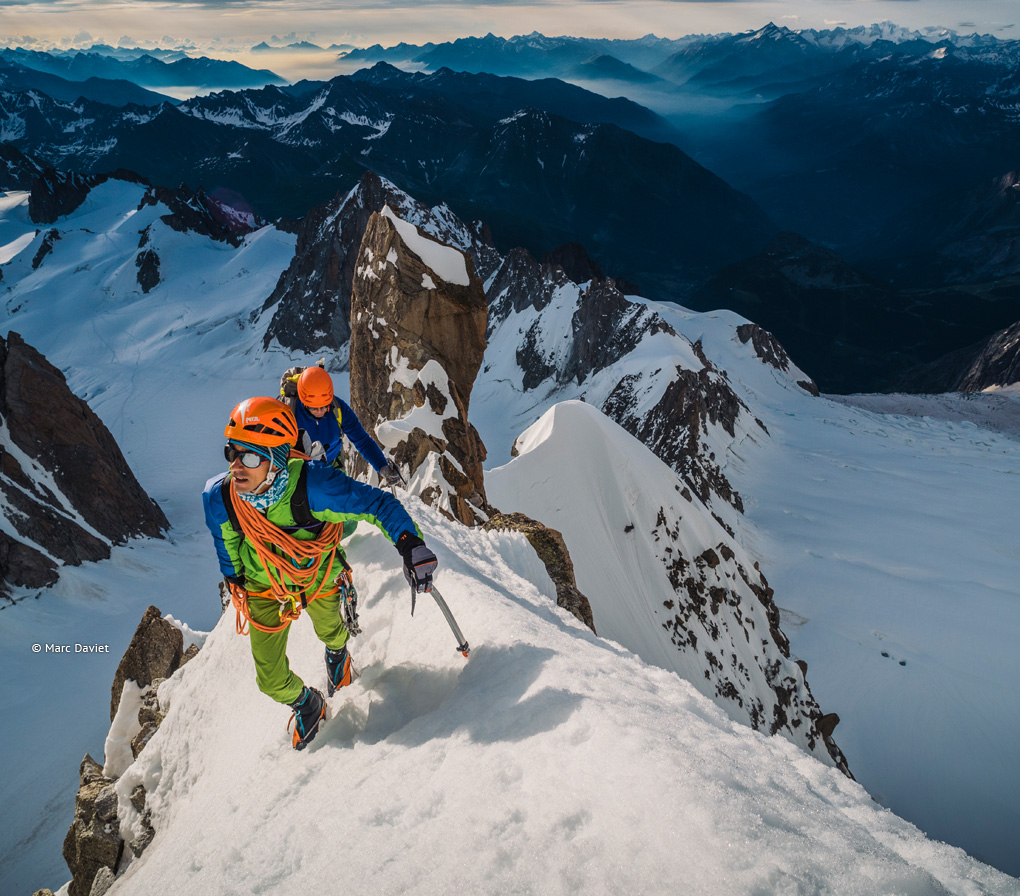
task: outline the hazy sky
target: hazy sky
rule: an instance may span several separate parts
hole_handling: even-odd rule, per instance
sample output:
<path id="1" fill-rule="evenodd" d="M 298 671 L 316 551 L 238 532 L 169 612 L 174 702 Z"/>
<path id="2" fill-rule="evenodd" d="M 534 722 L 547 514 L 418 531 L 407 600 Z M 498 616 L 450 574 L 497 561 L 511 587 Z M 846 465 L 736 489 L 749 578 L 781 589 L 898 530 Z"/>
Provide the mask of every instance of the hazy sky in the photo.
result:
<path id="1" fill-rule="evenodd" d="M 824 27 L 832 23 L 863 24 L 886 20 L 910 27 L 943 26 L 966 32 L 976 31 L 1008 36 L 1010 30 L 1020 31 L 1020 4 L 1014 0 L 693 0 L 591 0 L 582 3 L 559 0 L 532 3 L 387 0 L 344 2 L 321 0 L 201 0 L 197 2 L 90 0 L 0 0 L 0 43 L 12 43 L 24 37 L 65 42 L 86 34 L 113 44 L 129 37 L 139 42 L 165 38 L 244 43 L 289 35 L 317 42 L 394 43 L 404 40 L 414 43 L 492 32 L 506 36 L 537 30 L 547 34 L 634 37 L 651 32 L 671 37 L 700 32 L 738 31 L 761 26 L 770 20 L 796 27 Z"/>
<path id="2" fill-rule="evenodd" d="M 719 0 L 543 0 L 539 2 L 459 2 L 452 0 L 389 0 L 337 2 L 326 0 L 151 0 L 0 0 L 0 44 L 45 47 L 49 45 L 82 46 L 97 42 L 133 46 L 193 44 L 199 50 L 213 50 L 280 71 L 286 67 L 281 58 L 244 59 L 243 51 L 264 40 L 274 44 L 305 40 L 321 45 L 441 41 L 490 32 L 505 36 L 539 31 L 545 34 L 634 38 L 651 32 L 668 38 L 693 33 L 736 32 L 759 27 L 771 21 L 794 28 L 818 28 L 888 21 L 910 28 L 945 27 L 964 33 L 989 33 L 1001 37 L 1020 37 L 1020 2 L 1016 0 Z"/>

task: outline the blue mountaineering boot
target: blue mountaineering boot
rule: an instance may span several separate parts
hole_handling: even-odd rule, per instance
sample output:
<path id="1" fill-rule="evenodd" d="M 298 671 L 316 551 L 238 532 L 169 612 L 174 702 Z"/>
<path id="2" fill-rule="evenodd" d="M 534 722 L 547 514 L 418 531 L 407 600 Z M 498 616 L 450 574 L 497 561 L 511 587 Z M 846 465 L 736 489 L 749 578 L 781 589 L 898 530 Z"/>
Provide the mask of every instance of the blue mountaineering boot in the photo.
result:
<path id="1" fill-rule="evenodd" d="M 293 740 L 293 747 L 297 750 L 302 750 L 317 734 L 320 724 L 326 716 L 326 701 L 318 690 L 305 686 L 297 700 L 289 705 L 294 711 L 290 721 L 294 723 Z"/>
<path id="2" fill-rule="evenodd" d="M 327 669 L 328 689 L 328 696 L 332 697 L 339 688 L 350 685 L 357 675 L 353 667 L 349 653 L 346 646 L 338 650 L 333 650 L 327 647 L 325 653 L 325 660 Z"/>

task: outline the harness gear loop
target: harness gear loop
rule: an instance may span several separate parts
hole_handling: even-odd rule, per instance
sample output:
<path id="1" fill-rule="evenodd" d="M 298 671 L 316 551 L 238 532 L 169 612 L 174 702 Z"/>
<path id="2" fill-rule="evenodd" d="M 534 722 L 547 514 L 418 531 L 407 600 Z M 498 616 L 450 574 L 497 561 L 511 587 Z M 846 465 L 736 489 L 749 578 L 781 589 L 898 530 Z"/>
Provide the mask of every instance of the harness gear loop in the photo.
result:
<path id="1" fill-rule="evenodd" d="M 249 592 L 232 583 L 230 587 L 232 605 L 236 611 L 236 619 L 235 630 L 237 634 L 248 636 L 249 624 L 258 630 L 267 633 L 276 633 L 284 630 L 301 614 L 299 609 L 296 614 L 289 605 L 281 605 L 280 614 L 281 624 L 277 626 L 265 626 L 257 622 L 252 618 L 248 604 Z M 267 597 L 271 595 L 270 590 L 250 595 L 258 597 Z M 317 596 L 324 596 L 332 592 L 324 592 Z"/>
<path id="2" fill-rule="evenodd" d="M 237 612 L 236 631 L 240 634 L 247 634 L 247 622 L 262 632 L 273 633 L 282 631 L 300 616 L 302 608 L 317 598 L 336 594 L 338 589 L 324 578 L 316 587 L 315 583 L 324 562 L 330 569 L 336 556 L 343 530 L 343 524 L 325 522 L 319 534 L 313 539 L 299 540 L 273 524 L 250 504 L 239 497 L 231 480 L 230 487 L 232 501 L 242 532 L 252 546 L 270 582 L 270 588 L 262 592 L 251 594 L 237 586 L 231 585 L 231 601 Z M 252 619 L 248 605 L 249 596 L 275 599 L 280 605 L 280 626 L 263 626 Z"/>
<path id="3" fill-rule="evenodd" d="M 342 570 L 334 580 L 339 588 L 341 599 L 341 607 L 343 620 L 351 636 L 356 636 L 362 632 L 357 611 L 358 597 L 353 581 L 351 569 L 345 558 L 341 556 Z"/>

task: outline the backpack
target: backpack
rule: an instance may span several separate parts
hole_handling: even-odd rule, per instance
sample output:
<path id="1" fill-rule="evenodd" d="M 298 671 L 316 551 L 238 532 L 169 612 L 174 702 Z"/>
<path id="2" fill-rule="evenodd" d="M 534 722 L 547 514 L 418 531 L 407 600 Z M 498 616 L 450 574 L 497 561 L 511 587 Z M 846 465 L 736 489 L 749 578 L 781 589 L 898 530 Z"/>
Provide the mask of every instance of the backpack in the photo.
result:
<path id="1" fill-rule="evenodd" d="M 285 371 L 281 377 L 280 384 L 280 400 L 288 404 L 296 414 L 298 400 L 297 381 L 303 371 L 308 368 L 302 366 L 293 366 Z M 335 394 L 330 406 L 330 413 L 334 414 L 338 422 L 342 424 L 341 410 Z M 321 358 L 315 365 L 325 369 L 325 359 Z"/>

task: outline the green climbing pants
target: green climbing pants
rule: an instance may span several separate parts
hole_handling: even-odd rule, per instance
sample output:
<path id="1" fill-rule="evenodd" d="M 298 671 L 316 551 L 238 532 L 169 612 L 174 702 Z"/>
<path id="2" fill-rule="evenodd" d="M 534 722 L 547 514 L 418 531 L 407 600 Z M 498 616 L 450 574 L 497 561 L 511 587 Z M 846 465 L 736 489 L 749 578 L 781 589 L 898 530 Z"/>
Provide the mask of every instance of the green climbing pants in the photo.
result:
<path id="1" fill-rule="evenodd" d="M 305 683 L 290 668 L 286 650 L 291 626 L 277 633 L 264 633 L 249 625 L 249 635 L 256 672 L 257 685 L 263 693 L 280 703 L 288 704 L 297 700 Z M 309 616 L 318 639 L 331 649 L 338 650 L 346 645 L 349 634 L 340 614 L 340 593 L 324 596 L 310 602 L 302 614 Z M 274 627 L 280 624 L 279 603 L 271 599 L 249 597 L 248 608 L 253 620 L 263 626 Z"/>

